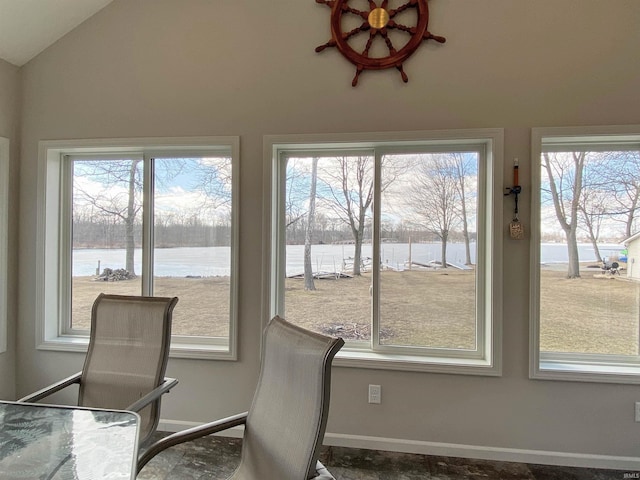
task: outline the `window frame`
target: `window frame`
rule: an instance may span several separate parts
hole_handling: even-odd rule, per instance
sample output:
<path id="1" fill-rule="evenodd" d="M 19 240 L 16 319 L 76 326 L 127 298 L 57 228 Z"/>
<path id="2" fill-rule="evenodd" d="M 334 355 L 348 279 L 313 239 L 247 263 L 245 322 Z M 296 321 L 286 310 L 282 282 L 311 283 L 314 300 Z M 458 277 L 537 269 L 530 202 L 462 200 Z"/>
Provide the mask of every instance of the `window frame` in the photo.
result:
<path id="1" fill-rule="evenodd" d="M 7 348 L 7 311 L 8 289 L 8 241 L 9 223 L 8 214 L 9 210 L 8 206 L 9 198 L 9 175 L 10 143 L 9 139 L 4 137 L 0 137 L 0 353 L 6 352 Z"/>
<path id="2" fill-rule="evenodd" d="M 264 221 L 263 250 L 265 254 L 263 272 L 265 322 L 274 315 L 281 314 L 284 292 L 278 266 L 282 267 L 282 252 L 284 240 L 284 228 L 279 220 L 277 209 L 283 193 L 283 169 L 279 168 L 281 153 L 297 151 L 308 154 L 321 152 L 325 156 L 337 152 L 371 150 L 378 156 L 390 153 L 404 153 L 433 150 L 442 151 L 481 145 L 484 149 L 484 178 L 478 180 L 486 190 L 478 205 L 479 222 L 485 227 L 484 238 L 487 243 L 482 251 L 477 252 L 479 263 L 481 255 L 486 255 L 484 272 L 477 271 L 477 295 L 483 294 L 483 301 L 476 304 L 483 308 L 483 322 L 478 321 L 478 339 L 483 342 L 483 354 L 437 355 L 433 348 L 427 356 L 423 348 L 392 346 L 359 347 L 346 344 L 333 362 L 336 366 L 497 376 L 502 372 L 501 348 L 502 336 L 502 272 L 503 138 L 503 129 L 455 130 L 352 134 L 273 135 L 264 137 Z M 374 238 L 373 265 L 379 258 L 380 238 Z M 376 228 L 379 232 L 380 210 L 375 209 L 373 219 Z M 374 204 L 380 205 L 380 187 L 375 188 Z M 374 295 L 378 294 L 379 282 L 373 280 Z M 377 279 L 379 272 L 373 269 L 373 277 Z M 377 166 L 381 158 L 376 158 Z M 379 174 L 374 179 L 379 182 Z"/>
<path id="3" fill-rule="evenodd" d="M 640 149 L 640 125 L 622 126 L 554 127 L 533 128 L 531 136 L 531 224 L 530 263 L 531 281 L 530 285 L 529 366 L 529 375 L 531 379 L 631 384 L 640 384 L 640 355 L 636 362 L 629 362 L 627 357 L 608 355 L 540 352 L 540 237 L 541 203 L 540 199 L 541 177 L 541 158 L 545 145 L 558 147 L 553 151 L 571 150 L 577 147 L 589 147 L 595 151 L 613 147 L 630 146 Z"/>
<path id="4" fill-rule="evenodd" d="M 239 137 L 234 136 L 184 137 L 78 140 L 56 140 L 39 142 L 37 241 L 36 330 L 36 348 L 42 350 L 86 352 L 89 337 L 87 331 L 69 330 L 68 284 L 70 257 L 70 238 L 68 213 L 70 209 L 62 206 L 70 201 L 69 179 L 64 177 L 70 175 L 69 160 L 64 157 L 85 156 L 101 156 L 105 158 L 113 154 L 124 154 L 143 158 L 147 167 L 153 157 L 175 157 L 193 155 L 200 156 L 222 151 L 230 152 L 232 163 L 232 196 L 230 266 L 230 310 L 228 342 L 214 337 L 172 335 L 170 356 L 178 358 L 193 358 L 227 360 L 237 360 L 238 235 L 239 165 Z M 152 244 L 151 209 L 145 206 L 143 234 L 143 244 Z M 145 168 L 145 182 L 144 199 L 151 193 L 151 168 Z M 147 250 L 143 255 L 143 275 L 148 274 L 153 254 Z M 148 295 L 152 279 L 148 278 L 143 282 L 142 295 Z"/>

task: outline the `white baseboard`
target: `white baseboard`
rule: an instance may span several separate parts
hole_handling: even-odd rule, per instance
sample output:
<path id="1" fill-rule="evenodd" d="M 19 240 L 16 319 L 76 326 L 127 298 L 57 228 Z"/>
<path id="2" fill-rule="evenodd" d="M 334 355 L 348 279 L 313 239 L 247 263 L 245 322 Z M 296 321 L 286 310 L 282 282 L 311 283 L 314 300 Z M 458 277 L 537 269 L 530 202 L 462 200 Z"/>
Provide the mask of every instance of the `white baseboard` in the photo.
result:
<path id="1" fill-rule="evenodd" d="M 404 453 L 511 462 L 574 467 L 612 469 L 633 472 L 640 472 L 640 457 L 634 457 L 532 450 L 434 442 L 430 442 L 379 437 L 339 434 L 326 432 L 323 445 Z M 187 422 L 164 420 L 160 422 L 159 430 L 173 432 L 199 425 L 195 422 Z M 235 427 L 217 435 L 235 438 L 242 438 L 243 427 Z"/>
<path id="2" fill-rule="evenodd" d="M 623 470 L 636 472 L 640 471 L 640 457 L 630 457 L 590 454 L 518 449 L 435 442 L 430 442 L 400 439 L 326 433 L 324 443 L 326 445 L 417 454 L 453 457 L 523 463 L 590 468 L 597 468 Z"/>

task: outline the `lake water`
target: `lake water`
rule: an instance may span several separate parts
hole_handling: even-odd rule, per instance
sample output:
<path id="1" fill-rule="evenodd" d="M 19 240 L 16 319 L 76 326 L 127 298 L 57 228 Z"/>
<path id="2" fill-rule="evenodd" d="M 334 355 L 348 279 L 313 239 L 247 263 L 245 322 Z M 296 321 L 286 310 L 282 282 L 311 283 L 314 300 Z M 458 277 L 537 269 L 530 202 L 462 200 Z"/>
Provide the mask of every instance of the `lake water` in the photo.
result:
<path id="1" fill-rule="evenodd" d="M 230 269 L 230 247 L 195 247 L 184 248 L 155 249 L 155 275 L 160 276 L 228 276 Z M 100 261 L 100 272 L 105 268 L 119 269 L 124 267 L 125 249 L 80 249 L 74 250 L 73 269 L 73 276 L 87 276 L 94 275 Z M 312 250 L 312 263 L 314 271 L 336 272 L 342 269 L 343 261 L 353 257 L 354 245 L 313 245 Z M 381 257 L 383 264 L 396 268 L 401 268 L 409 257 L 409 245 L 397 243 L 382 244 Z M 441 243 L 412 244 L 411 255 L 413 261 L 423 263 L 440 259 Z M 565 244 L 541 244 L 541 263 L 562 263 L 567 261 L 567 249 Z M 303 272 L 303 245 L 288 245 L 287 250 L 287 275 L 295 275 Z M 447 246 L 447 256 L 449 262 L 465 263 L 464 244 L 454 243 Z M 580 261 L 595 261 L 596 258 L 591 244 L 579 244 Z M 601 256 L 610 256 L 619 252 L 624 247 L 614 244 L 600 245 Z M 141 252 L 138 248 L 135 253 L 136 272 L 141 272 Z M 371 245 L 363 245 L 362 257 L 372 257 Z M 472 262 L 475 262 L 474 254 L 475 244 L 471 244 Z"/>

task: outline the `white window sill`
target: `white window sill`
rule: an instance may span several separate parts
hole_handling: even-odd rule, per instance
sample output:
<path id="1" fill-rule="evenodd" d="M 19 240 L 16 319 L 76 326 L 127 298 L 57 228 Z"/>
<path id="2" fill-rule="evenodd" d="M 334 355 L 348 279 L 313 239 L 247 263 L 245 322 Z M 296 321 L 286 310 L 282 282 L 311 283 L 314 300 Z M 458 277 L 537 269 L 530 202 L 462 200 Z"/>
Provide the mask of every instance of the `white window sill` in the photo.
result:
<path id="1" fill-rule="evenodd" d="M 170 354 L 170 358 L 180 358 L 214 360 L 235 360 L 237 359 L 233 353 L 229 351 L 228 345 L 217 345 L 212 343 L 198 342 L 181 342 L 180 339 L 172 339 Z M 39 350 L 86 353 L 88 348 L 89 340 L 87 336 L 72 336 L 61 336 L 43 341 L 36 348 Z"/>
<path id="2" fill-rule="evenodd" d="M 369 351 L 342 349 L 336 356 L 333 362 L 334 367 L 364 368 L 392 370 L 426 372 L 437 373 L 491 376 L 502 376 L 501 365 L 482 359 L 459 358 L 409 355 L 386 354 Z"/>
<path id="3" fill-rule="evenodd" d="M 640 384 L 640 365 L 592 363 L 582 362 L 566 362 L 546 360 L 540 362 L 539 368 L 535 369 L 531 373 L 530 377 L 534 379 L 589 382 L 608 383 L 635 384 Z"/>

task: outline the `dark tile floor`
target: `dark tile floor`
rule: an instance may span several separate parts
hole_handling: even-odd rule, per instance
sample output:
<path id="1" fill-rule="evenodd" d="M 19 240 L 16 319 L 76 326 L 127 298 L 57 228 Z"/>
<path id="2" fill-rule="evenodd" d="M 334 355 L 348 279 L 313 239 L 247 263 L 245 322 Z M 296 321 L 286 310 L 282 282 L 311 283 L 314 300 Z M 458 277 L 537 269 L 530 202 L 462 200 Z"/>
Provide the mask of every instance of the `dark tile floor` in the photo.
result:
<path id="1" fill-rule="evenodd" d="M 640 477 L 637 472 L 561 467 L 419 455 L 324 446 L 320 459 L 338 480 L 622 480 Z M 208 480 L 225 479 L 232 473 L 239 460 L 240 440 L 222 437 L 209 437 L 173 447 L 163 452 L 151 461 L 138 476 L 138 480 Z"/>

